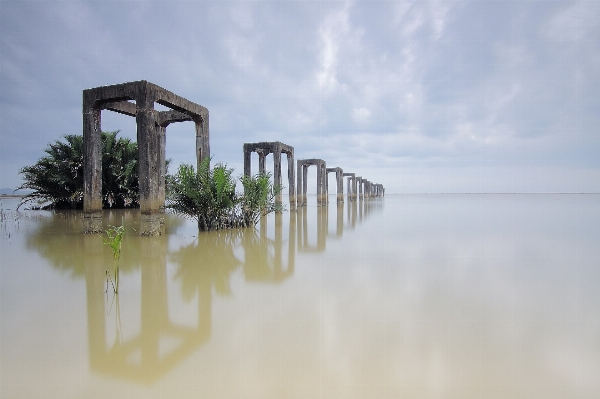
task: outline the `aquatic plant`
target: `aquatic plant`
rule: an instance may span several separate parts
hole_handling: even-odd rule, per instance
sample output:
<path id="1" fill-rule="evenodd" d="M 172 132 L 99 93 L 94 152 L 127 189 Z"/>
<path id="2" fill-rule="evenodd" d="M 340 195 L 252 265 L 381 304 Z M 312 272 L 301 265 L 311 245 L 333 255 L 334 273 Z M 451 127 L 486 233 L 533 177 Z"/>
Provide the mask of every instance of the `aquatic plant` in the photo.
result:
<path id="1" fill-rule="evenodd" d="M 244 176 L 240 179 L 244 188 L 244 193 L 236 193 L 236 180 L 232 177 L 233 171 L 223 164 L 218 164 L 211 170 L 210 165 L 210 159 L 205 159 L 200 165 L 198 171 L 194 171 L 193 166 L 184 164 L 180 166 L 177 172 L 170 181 L 169 194 L 167 200 L 167 207 L 177 214 L 196 220 L 201 231 L 254 226 L 263 215 L 282 209 L 281 204 L 275 203 L 275 196 L 282 188 L 274 187 L 270 180 L 270 174 L 260 174 L 253 177 Z"/>
<path id="2" fill-rule="evenodd" d="M 241 217 L 245 226 L 253 226 L 257 224 L 261 217 L 273 212 L 280 212 L 284 209 L 282 203 L 275 200 L 277 195 L 282 189 L 280 185 L 275 186 L 272 182 L 270 173 L 260 173 L 254 176 L 249 176 L 243 175 L 240 179 L 244 188 L 244 194 L 240 197 L 241 213 Z"/>
<path id="3" fill-rule="evenodd" d="M 233 169 L 229 169 L 223 164 L 218 164 L 211 170 L 209 158 L 202 161 L 196 172 L 192 165 L 182 164 L 170 182 L 169 195 L 166 206 L 177 214 L 197 220 L 199 230 L 205 231 L 210 230 L 215 230 L 232 227 L 234 222 L 230 217 L 237 201 L 235 190 L 235 181 L 232 177 Z"/>
<path id="4" fill-rule="evenodd" d="M 125 231 L 125 227 L 122 222 L 122 226 L 112 226 L 105 231 L 107 238 L 103 238 L 104 244 L 109 245 L 113 253 L 114 263 L 114 271 L 115 281 L 113 284 L 113 289 L 115 293 L 118 293 L 119 283 L 119 267 L 118 263 L 120 256 L 121 251 L 122 241 Z M 110 274 L 107 270 L 107 276 L 110 280 Z M 111 281 L 112 284 L 112 278 Z"/>

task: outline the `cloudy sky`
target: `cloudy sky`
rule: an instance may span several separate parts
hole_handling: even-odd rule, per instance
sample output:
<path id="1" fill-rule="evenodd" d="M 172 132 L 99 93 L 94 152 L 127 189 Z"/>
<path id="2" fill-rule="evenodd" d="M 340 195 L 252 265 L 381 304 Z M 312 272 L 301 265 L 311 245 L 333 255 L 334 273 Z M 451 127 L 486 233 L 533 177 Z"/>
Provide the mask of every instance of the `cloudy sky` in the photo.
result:
<path id="1" fill-rule="evenodd" d="M 21 182 L 19 169 L 38 160 L 47 144 L 66 134 L 82 133 L 82 89 L 145 79 L 210 109 L 211 150 L 214 161 L 223 161 L 241 173 L 243 142 L 280 141 L 295 147 L 296 159 L 315 157 L 384 185 L 389 193 L 449 192 L 600 192 L 600 2 L 596 1 L 141 1 L 0 1 L 0 187 L 17 187 Z M 194 163 L 194 124 L 190 122 L 171 125 L 167 130 L 167 156 L 176 163 Z M 135 138 L 135 119 L 104 111 L 102 130 L 121 130 L 123 136 Z"/>

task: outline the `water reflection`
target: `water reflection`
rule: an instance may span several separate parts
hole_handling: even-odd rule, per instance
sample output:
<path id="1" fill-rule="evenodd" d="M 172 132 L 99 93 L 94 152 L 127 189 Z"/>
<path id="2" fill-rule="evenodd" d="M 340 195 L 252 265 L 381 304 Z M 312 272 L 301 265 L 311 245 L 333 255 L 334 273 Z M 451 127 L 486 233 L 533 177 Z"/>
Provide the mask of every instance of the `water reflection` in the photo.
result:
<path id="1" fill-rule="evenodd" d="M 194 270 L 190 266 L 190 255 L 196 248 L 183 248 L 178 255 L 181 260 L 178 276 L 183 280 L 182 289 L 184 296 L 192 291 L 198 291 L 198 311 L 196 328 L 172 322 L 168 313 L 166 261 L 166 240 L 160 238 L 140 240 L 141 286 L 141 324 L 139 334 L 126 340 L 116 339 L 112 345 L 107 344 L 109 340 L 106 334 L 106 319 L 108 313 L 106 307 L 105 277 L 104 273 L 105 267 L 104 259 L 100 251 L 101 237 L 94 235 L 84 235 L 84 244 L 89 256 L 86 262 L 86 274 L 89 356 L 91 368 L 96 372 L 134 381 L 146 383 L 154 381 L 176 366 L 193 351 L 205 343 L 210 338 L 211 324 L 211 289 L 215 268 L 210 265 L 199 267 Z M 119 310 L 119 295 L 117 294 L 115 312 Z M 121 323 L 119 318 L 117 326 Z"/>
<path id="2" fill-rule="evenodd" d="M 253 229 L 247 229 L 243 230 L 242 244 L 244 252 L 243 272 L 246 281 L 260 282 L 279 283 L 292 276 L 294 272 L 295 258 L 295 251 L 294 238 L 296 234 L 296 212 L 289 212 L 289 228 L 288 235 L 289 239 L 287 247 L 287 261 L 284 263 L 283 214 L 275 214 L 274 238 L 269 238 L 267 230 L 268 223 L 266 218 L 261 219 L 259 232 Z"/>
<path id="3" fill-rule="evenodd" d="M 123 251 L 130 251 L 118 297 L 106 291 L 105 269 L 113 266 L 111 252 L 98 236 L 82 236 L 76 220 L 56 214 L 29 223 L 24 215 L 11 241 L 0 241 L 2 324 L 1 359 L 2 397 L 180 397 L 241 397 L 416 397 L 597 397 L 600 356 L 597 343 L 600 309 L 597 238 L 600 233 L 599 197 L 580 196 L 412 196 L 386 197 L 385 204 L 375 201 L 338 208 L 334 203 L 324 212 L 315 207 L 270 218 L 257 229 L 201 234 L 189 223 L 180 224 L 163 237 L 142 240 L 132 229 L 125 238 Z M 121 215 L 116 212 L 113 223 L 119 224 Z"/>
<path id="4" fill-rule="evenodd" d="M 77 298 L 74 302 L 81 303 L 86 312 L 81 314 L 87 350 L 85 360 L 93 373 L 107 377 L 111 380 L 131 381 L 137 384 L 148 385 L 160 380 L 208 344 L 213 336 L 214 296 L 232 296 L 232 280 L 236 274 L 249 284 L 281 285 L 292 280 L 297 269 L 297 258 L 303 253 L 324 252 L 327 239 L 340 239 L 346 231 L 354 229 L 381 205 L 375 201 L 349 202 L 339 207 L 333 201 L 330 207 L 303 208 L 296 212 L 273 215 L 256 229 L 249 229 L 203 233 L 193 232 L 193 240 L 185 230 L 190 225 L 178 218 L 166 214 L 166 234 L 155 238 L 142 238 L 136 233 L 140 222 L 139 213 L 134 211 L 105 211 L 104 226 L 125 224 L 127 228 L 119 262 L 122 277 L 118 296 L 107 290 L 107 270 L 113 270 L 114 262 L 110 248 L 103 244 L 102 235 L 82 235 L 82 218 L 77 212 L 39 212 L 26 228 L 11 230 L 11 234 L 18 234 L 22 248 L 11 257 L 30 252 L 44 259 L 40 264 L 42 268 L 60 271 L 59 278 L 78 284 L 85 279 L 85 293 L 78 297 L 78 290 L 67 284 L 69 292 L 56 290 L 52 298 L 53 304 L 64 301 L 64 295 Z M 43 334 L 44 329 L 64 329 L 59 319 L 50 326 L 48 321 L 40 322 L 34 334 Z M 178 303 L 189 303 L 195 315 L 180 317 Z M 77 332 L 71 332 L 75 346 L 79 342 Z M 7 277 L 5 258 L 3 254 L 3 278 Z M 51 283 L 42 282 L 52 291 Z M 3 322 L 9 311 L 4 309 Z M 19 215 L 23 220 L 28 212 Z"/>
<path id="5" fill-rule="evenodd" d="M 119 313 L 121 299 L 106 290 L 106 270 L 112 268 L 112 259 L 107 257 L 100 235 L 54 235 L 56 227 L 50 223 L 44 224 L 28 240 L 28 246 L 37 248 L 49 258 L 55 267 L 72 269 L 75 276 L 85 273 L 87 298 L 89 356 L 91 369 L 95 372 L 141 383 L 151 383 L 167 373 L 209 340 L 211 336 L 213 292 L 223 296 L 231 295 L 231 276 L 240 267 L 246 281 L 280 284 L 294 274 L 296 243 L 300 252 L 321 251 L 326 247 L 328 220 L 328 207 L 317 207 L 316 246 L 308 244 L 311 240 L 307 208 L 288 214 L 288 238 L 284 241 L 283 214 L 274 215 L 274 235 L 269 235 L 267 218 L 263 219 L 258 229 L 242 229 L 200 233 L 194 241 L 174 251 L 168 251 L 168 235 L 152 238 L 144 238 L 131 234 L 123 248 L 123 269 L 141 268 L 141 282 L 140 325 L 138 334 L 123 341 L 120 332 L 121 323 L 127 323 Z M 175 268 L 174 280 L 180 284 L 180 295 L 187 303 L 197 297 L 197 321 L 183 324 L 174 323 L 169 315 L 167 273 L 168 263 Z M 337 235 L 341 236 L 344 227 L 343 205 L 339 205 L 336 214 Z M 80 218 L 63 217 L 70 231 L 80 231 Z M 116 317 L 115 340 L 107 335 L 107 318 Z M 74 251 L 63 251 L 68 246 L 73 246 L 73 238 L 77 243 Z M 357 203 L 352 201 L 348 206 L 356 213 Z M 236 255 L 236 250 L 241 248 L 244 252 L 240 260 Z M 355 223 L 348 223 L 346 228 L 355 228 Z M 125 221 L 136 223 L 130 216 Z"/>

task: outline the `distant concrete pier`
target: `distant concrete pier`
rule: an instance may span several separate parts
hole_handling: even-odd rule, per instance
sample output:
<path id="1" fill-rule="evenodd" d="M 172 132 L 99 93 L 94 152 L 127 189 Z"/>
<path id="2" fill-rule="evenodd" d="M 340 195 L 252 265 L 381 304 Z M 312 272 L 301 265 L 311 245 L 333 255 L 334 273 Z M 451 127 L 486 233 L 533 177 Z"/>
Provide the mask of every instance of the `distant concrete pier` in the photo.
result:
<path id="1" fill-rule="evenodd" d="M 274 170 L 273 178 L 274 180 L 274 185 L 282 186 L 281 167 L 281 154 L 284 153 L 287 155 L 288 170 L 288 186 L 289 192 L 290 210 L 296 210 L 296 194 L 294 164 L 294 148 L 281 142 L 261 142 L 257 143 L 245 143 L 243 147 L 244 155 L 244 174 L 251 177 L 251 153 L 256 152 L 259 157 L 259 173 L 265 173 L 266 169 L 265 159 L 268 154 L 273 154 Z M 282 195 L 280 190 L 276 197 L 276 202 L 282 204 Z"/>
<path id="2" fill-rule="evenodd" d="M 298 206 L 307 206 L 307 171 L 309 166 L 314 165 L 317 167 L 317 206 L 327 205 L 328 201 L 327 199 L 326 182 L 327 179 L 326 164 L 325 160 L 313 158 L 314 159 L 303 159 L 297 161 L 297 188 Z"/>
<path id="3" fill-rule="evenodd" d="M 343 175 L 344 177 L 343 169 L 339 167 L 335 167 L 337 168 L 326 168 L 327 175 L 329 173 L 335 172 L 336 176 L 337 198 L 337 203 L 343 203 L 344 201 L 343 184 Z M 329 191 L 328 186 L 328 178 L 326 178 L 326 186 L 327 196 Z"/>

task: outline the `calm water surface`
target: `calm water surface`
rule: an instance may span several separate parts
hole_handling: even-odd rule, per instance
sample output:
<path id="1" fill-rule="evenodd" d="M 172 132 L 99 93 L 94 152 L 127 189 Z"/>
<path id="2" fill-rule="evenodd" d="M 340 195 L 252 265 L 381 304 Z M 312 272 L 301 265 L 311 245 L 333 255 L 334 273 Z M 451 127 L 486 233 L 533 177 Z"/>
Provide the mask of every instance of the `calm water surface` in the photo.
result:
<path id="1" fill-rule="evenodd" d="M 162 238 L 138 238 L 139 214 L 133 211 L 105 212 L 104 223 L 127 226 L 120 262 L 120 293 L 114 296 L 105 273 L 114 269 L 113 255 L 100 236 L 83 235 L 81 215 L 73 212 L 14 211 L 16 200 L 2 199 L 0 306 L 0 397 L 10 398 L 448 398 L 599 398 L 600 394 L 600 195 L 391 195 L 384 198 L 337 208 L 333 196 L 328 211 L 317 209 L 314 196 L 306 211 L 272 216 L 257 229 L 199 234 L 192 222 L 168 216 Z"/>

